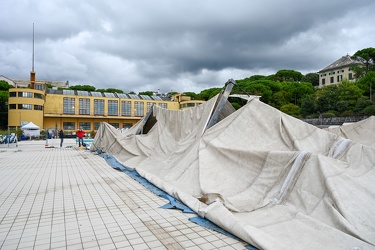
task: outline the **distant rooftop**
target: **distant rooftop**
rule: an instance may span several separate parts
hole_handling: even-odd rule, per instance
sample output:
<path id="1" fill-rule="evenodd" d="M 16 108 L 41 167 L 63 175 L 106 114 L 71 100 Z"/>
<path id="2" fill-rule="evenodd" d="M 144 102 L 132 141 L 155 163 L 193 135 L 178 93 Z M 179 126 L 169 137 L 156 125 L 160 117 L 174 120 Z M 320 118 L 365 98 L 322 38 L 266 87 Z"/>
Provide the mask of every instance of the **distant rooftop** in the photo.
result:
<path id="1" fill-rule="evenodd" d="M 65 88 L 69 87 L 69 82 L 67 81 L 53 81 L 37 80 L 36 83 L 43 83 L 50 84 L 55 87 L 58 87 Z M 19 87 L 27 87 L 30 83 L 30 79 L 17 79 L 11 78 L 13 79 L 7 78 L 12 81 Z"/>
<path id="2" fill-rule="evenodd" d="M 122 93 L 97 92 L 93 91 L 87 91 L 73 90 L 67 89 L 61 90 L 53 88 L 54 89 L 48 88 L 47 90 L 47 94 L 69 95 L 82 96 L 90 96 L 105 97 L 114 98 L 135 99 L 146 100 L 167 101 L 171 101 L 171 99 L 165 96 L 160 95 L 154 95 L 150 96 L 146 95 L 128 94 Z"/>
<path id="3" fill-rule="evenodd" d="M 353 64 L 362 63 L 358 61 L 353 59 L 348 55 L 347 55 L 345 56 L 344 56 L 332 63 L 328 66 L 318 72 L 323 72 L 335 69 L 340 68 L 347 66 L 349 66 Z"/>

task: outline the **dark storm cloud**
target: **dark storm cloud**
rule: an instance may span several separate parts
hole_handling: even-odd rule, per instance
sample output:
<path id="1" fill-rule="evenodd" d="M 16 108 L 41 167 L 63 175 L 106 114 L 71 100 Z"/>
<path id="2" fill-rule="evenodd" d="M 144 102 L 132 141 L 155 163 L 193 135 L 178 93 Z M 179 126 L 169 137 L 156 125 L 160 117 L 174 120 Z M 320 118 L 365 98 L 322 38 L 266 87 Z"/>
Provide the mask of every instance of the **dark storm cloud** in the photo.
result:
<path id="1" fill-rule="evenodd" d="M 240 79 L 256 74 L 272 74 L 281 69 L 295 69 L 303 73 L 316 72 L 341 56 L 368 47 L 374 47 L 374 16 L 375 2 L 371 0 L 360 0 L 355 3 L 346 0 L 322 1 L 279 1 L 275 0 L 257 1 L 236 0 L 232 1 L 174 1 L 170 0 L 152 1 L 83 1 L 64 0 L 49 1 L 45 0 L 37 1 L 4 0 L 1 4 L 5 11 L 0 20 L 7 25 L 0 26 L 0 55 L 3 61 L 0 70 L 0 75 L 17 78 L 27 78 L 30 70 L 32 23 L 35 23 L 35 52 L 37 77 L 41 79 L 56 80 L 68 80 L 73 84 L 90 84 L 100 88 L 118 88 L 128 91 L 162 90 L 167 91 L 198 91 L 213 86 L 220 86 L 229 78 Z"/>

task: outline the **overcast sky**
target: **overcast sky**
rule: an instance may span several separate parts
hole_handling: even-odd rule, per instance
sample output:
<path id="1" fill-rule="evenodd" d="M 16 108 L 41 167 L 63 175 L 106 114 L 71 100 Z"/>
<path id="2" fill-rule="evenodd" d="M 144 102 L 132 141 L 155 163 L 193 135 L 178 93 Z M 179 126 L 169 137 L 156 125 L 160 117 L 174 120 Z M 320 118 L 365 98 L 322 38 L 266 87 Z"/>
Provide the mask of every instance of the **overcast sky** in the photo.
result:
<path id="1" fill-rule="evenodd" d="M 318 71 L 346 54 L 352 55 L 358 50 L 375 46 L 375 0 L 369 0 L 229 0 L 99 0 L 0 0 L 0 74 L 9 78 L 28 79 L 32 68 L 33 22 L 35 38 L 35 58 L 34 69 L 38 80 L 61 81 L 69 81 L 70 85 L 92 85 L 98 88 L 117 88 L 126 92 L 155 91 L 168 92 L 172 91 L 183 92 L 190 91 L 198 93 L 202 90 L 213 87 L 222 87 L 230 77 L 236 80 L 259 74 L 264 75 L 274 74 L 281 69 L 293 69 L 305 74 Z"/>

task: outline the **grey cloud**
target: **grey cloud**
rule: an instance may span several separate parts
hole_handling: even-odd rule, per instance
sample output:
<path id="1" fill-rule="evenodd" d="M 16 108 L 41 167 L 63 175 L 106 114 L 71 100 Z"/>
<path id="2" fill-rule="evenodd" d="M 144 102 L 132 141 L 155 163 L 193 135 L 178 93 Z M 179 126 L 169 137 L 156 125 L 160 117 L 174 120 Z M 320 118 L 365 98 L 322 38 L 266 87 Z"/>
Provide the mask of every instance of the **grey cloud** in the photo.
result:
<path id="1" fill-rule="evenodd" d="M 374 35 L 373 23 L 375 19 L 370 10 L 375 8 L 375 3 L 371 0 L 359 0 L 354 4 L 350 1 L 297 1 L 293 0 L 279 1 L 275 0 L 257 1 L 236 0 L 232 1 L 175 1 L 169 0 L 153 1 L 149 0 L 137 1 L 84 1 L 62 0 L 52 1 L 42 0 L 31 4 L 26 1 L 3 0 L 1 5 L 10 10 L 0 17 L 0 22 L 8 24 L 0 27 L 0 55 L 5 65 L 0 70 L 1 75 L 18 78 L 27 78 L 30 70 L 32 23 L 35 22 L 36 46 L 36 65 L 37 77 L 50 80 L 68 80 L 73 84 L 91 84 L 99 88 L 113 87 L 135 92 L 153 89 L 170 90 L 172 85 L 175 91 L 194 91 L 222 84 L 229 78 L 239 79 L 258 73 L 271 74 L 280 69 L 288 68 L 307 73 L 317 71 L 343 55 L 368 47 L 373 47 Z"/>

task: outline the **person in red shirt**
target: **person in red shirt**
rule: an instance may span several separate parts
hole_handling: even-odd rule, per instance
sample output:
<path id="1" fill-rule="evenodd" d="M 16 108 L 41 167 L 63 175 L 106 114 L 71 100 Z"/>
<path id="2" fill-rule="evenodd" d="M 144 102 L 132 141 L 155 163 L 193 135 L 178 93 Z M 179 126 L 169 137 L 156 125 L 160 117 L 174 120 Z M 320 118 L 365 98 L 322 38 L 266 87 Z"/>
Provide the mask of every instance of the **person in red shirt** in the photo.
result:
<path id="1" fill-rule="evenodd" d="M 76 134 L 78 138 L 78 143 L 80 148 L 82 144 L 83 147 L 84 141 L 83 143 L 83 138 L 85 134 L 85 133 L 82 129 L 81 127 L 76 133 Z"/>

